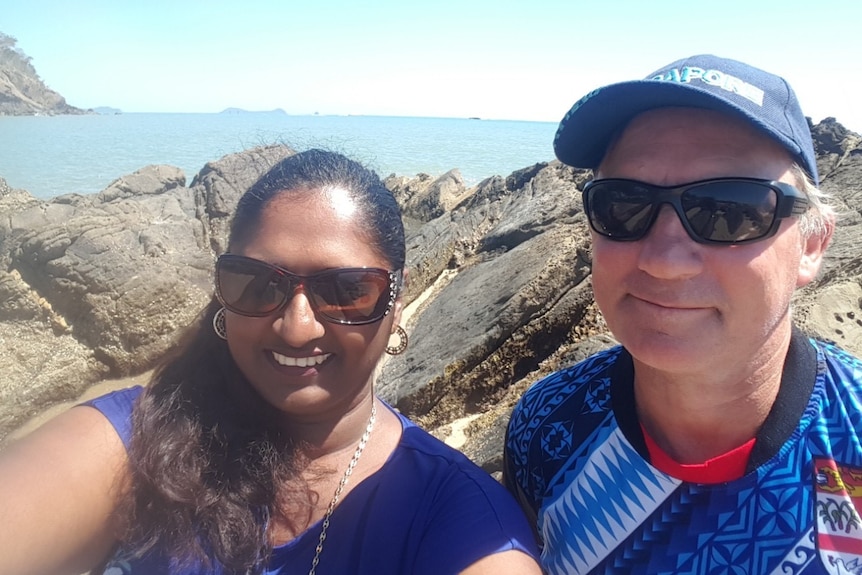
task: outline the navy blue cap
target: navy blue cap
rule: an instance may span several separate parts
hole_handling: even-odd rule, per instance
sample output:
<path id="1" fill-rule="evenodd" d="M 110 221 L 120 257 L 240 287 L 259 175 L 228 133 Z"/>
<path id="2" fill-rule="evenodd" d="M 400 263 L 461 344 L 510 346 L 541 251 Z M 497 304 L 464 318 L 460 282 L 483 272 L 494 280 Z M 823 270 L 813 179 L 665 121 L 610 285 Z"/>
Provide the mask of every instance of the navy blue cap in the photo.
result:
<path id="1" fill-rule="evenodd" d="M 711 55 L 696 55 L 672 63 L 652 73 L 644 79 L 613 84 L 594 90 L 576 102 L 559 124 L 554 141 L 555 155 L 563 163 L 580 168 L 594 168 L 599 165 L 618 130 L 638 114 L 651 109 L 666 107 L 696 107 L 728 113 L 739 117 L 787 149 L 817 186 L 818 176 L 815 155 L 809 126 L 792 89 L 784 79 L 744 63 Z"/>

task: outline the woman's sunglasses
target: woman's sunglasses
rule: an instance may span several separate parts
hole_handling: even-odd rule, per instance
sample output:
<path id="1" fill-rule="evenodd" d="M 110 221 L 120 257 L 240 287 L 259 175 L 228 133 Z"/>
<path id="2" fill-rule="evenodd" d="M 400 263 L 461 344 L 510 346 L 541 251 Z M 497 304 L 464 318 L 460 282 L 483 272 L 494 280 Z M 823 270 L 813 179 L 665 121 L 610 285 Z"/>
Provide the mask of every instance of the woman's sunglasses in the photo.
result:
<path id="1" fill-rule="evenodd" d="M 240 315 L 252 317 L 261 317 L 281 312 L 301 285 L 313 310 L 322 318 L 333 323 L 355 325 L 372 323 L 382 319 L 393 308 L 400 286 L 400 273 L 376 268 L 343 268 L 328 270 L 309 276 L 296 275 L 281 267 L 251 258 L 233 254 L 223 254 L 217 260 L 215 278 L 216 296 L 225 308 Z"/>
<path id="2" fill-rule="evenodd" d="M 647 234 L 655 221 L 662 205 L 670 204 L 676 212 L 689 236 L 697 243 L 726 245 L 749 243 L 767 238 L 775 234 L 782 218 L 802 215 L 808 208 L 808 198 L 793 186 L 782 182 L 748 178 L 719 178 L 694 182 L 679 186 L 665 187 L 628 179 L 602 179 L 590 181 L 583 190 L 584 208 L 592 228 L 597 234 L 616 241 L 638 241 Z"/>

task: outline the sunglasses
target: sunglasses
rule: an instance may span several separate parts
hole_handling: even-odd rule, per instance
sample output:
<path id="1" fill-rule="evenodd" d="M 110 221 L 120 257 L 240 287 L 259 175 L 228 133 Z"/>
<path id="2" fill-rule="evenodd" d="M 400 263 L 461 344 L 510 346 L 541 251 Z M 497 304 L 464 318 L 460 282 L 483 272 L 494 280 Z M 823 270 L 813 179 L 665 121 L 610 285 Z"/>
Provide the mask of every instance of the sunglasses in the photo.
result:
<path id="1" fill-rule="evenodd" d="M 627 179 L 598 179 L 587 183 L 583 191 L 584 208 L 593 230 L 601 236 L 617 241 L 638 241 L 649 232 L 663 204 L 672 205 L 690 238 L 698 243 L 728 245 L 759 241 L 775 234 L 782 218 L 802 215 L 808 208 L 808 197 L 793 186 L 782 182 L 748 178 L 718 178 L 694 182 L 679 186 L 664 187 Z"/>
<path id="2" fill-rule="evenodd" d="M 225 308 L 240 315 L 251 317 L 262 317 L 281 312 L 301 285 L 314 312 L 327 321 L 339 324 L 358 325 L 376 322 L 388 314 L 394 305 L 400 286 L 400 273 L 376 268 L 343 268 L 328 270 L 308 276 L 300 276 L 278 266 L 248 257 L 232 254 L 223 254 L 217 259 L 215 277 L 216 297 Z"/>

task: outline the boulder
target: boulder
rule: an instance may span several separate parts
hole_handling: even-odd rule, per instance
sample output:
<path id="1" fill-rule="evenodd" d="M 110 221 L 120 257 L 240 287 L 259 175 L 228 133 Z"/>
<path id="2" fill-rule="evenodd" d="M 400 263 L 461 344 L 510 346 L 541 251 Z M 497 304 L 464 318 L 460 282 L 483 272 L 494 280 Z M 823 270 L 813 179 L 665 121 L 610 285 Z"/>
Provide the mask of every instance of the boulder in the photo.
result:
<path id="1" fill-rule="evenodd" d="M 105 377 L 123 377 L 146 371 L 170 348 L 176 336 L 211 298 L 213 261 L 225 242 L 226 221 L 242 190 L 279 159 L 292 152 L 288 148 L 277 146 L 250 150 L 207 164 L 187 189 L 183 172 L 171 166 L 150 166 L 119 179 L 94 196 L 63 196 L 50 201 L 38 201 L 21 192 L 0 188 L 0 207 L 4 208 L 0 228 L 0 338 L 5 344 L 0 354 L 5 376 L 0 386 L 0 439 L 31 415 L 58 401 L 70 400 Z"/>
<path id="2" fill-rule="evenodd" d="M 457 445 L 492 473 L 499 470 L 503 435 L 510 410 L 525 389 L 539 378 L 615 343 L 591 295 L 589 234 L 579 192 L 590 173 L 552 162 L 533 165 L 506 176 L 494 176 L 466 189 L 456 169 L 437 178 L 389 176 L 385 181 L 404 208 L 408 246 L 405 326 L 411 338 L 407 353 L 386 359 L 378 380 L 378 393 L 442 439 L 457 433 Z M 257 148 L 207 164 L 186 188 L 184 176 L 173 167 L 150 166 L 124 177 L 94 196 L 69 195 L 43 202 L 0 181 L 0 337 L 0 361 L 6 376 L 0 384 L 0 440 L 30 415 L 72 398 L 102 379 L 137 374 L 150 369 L 210 297 L 213 257 L 224 251 L 230 216 L 240 195 L 267 168 L 292 151 L 282 146 Z M 834 239 L 818 279 L 796 295 L 794 315 L 803 330 L 840 343 L 855 355 L 862 355 L 862 260 L 857 246 L 862 244 L 862 148 L 859 137 L 830 119 L 812 127 L 824 189 L 841 212 Z"/>

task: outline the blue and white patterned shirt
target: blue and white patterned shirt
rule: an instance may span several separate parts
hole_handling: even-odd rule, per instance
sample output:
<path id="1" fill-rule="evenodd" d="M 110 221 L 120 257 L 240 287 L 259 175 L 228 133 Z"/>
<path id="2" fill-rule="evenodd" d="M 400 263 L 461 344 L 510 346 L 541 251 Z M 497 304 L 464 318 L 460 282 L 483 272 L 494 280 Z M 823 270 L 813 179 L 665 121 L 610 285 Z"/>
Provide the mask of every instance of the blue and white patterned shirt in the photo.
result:
<path id="1" fill-rule="evenodd" d="M 528 389 L 513 413 L 507 434 L 505 481 L 534 519 L 543 544 L 542 565 L 549 574 L 800 574 L 862 574 L 862 362 L 833 345 L 809 339 L 794 330 L 776 403 L 760 430 L 744 477 L 727 483 L 707 485 L 681 481 L 652 467 L 634 407 L 632 358 L 621 346 L 598 353 L 577 365 L 548 376 Z"/>

